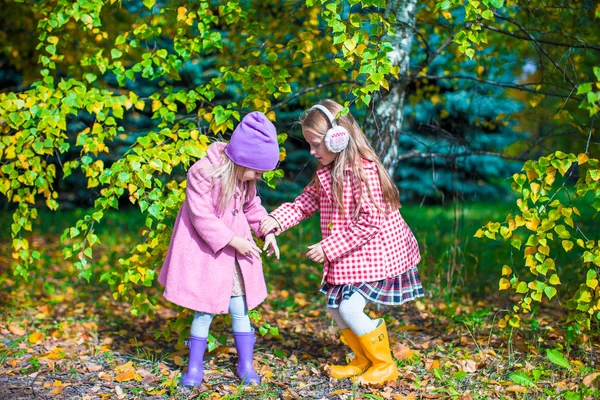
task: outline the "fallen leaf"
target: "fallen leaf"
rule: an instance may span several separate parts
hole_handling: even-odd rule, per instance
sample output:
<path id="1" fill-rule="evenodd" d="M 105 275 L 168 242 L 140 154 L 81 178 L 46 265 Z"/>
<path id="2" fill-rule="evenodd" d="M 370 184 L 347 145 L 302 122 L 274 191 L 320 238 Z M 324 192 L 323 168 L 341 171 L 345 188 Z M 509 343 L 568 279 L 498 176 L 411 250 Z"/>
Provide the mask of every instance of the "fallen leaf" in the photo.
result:
<path id="1" fill-rule="evenodd" d="M 425 365 L 426 369 L 430 372 L 437 368 L 440 368 L 440 361 L 438 360 L 426 360 Z"/>
<path id="2" fill-rule="evenodd" d="M 352 392 L 349 390 L 344 389 L 340 390 L 336 390 L 330 393 L 333 395 L 339 395 L 347 393 L 348 393 Z"/>
<path id="3" fill-rule="evenodd" d="M 36 344 L 43 340 L 44 338 L 44 334 L 40 332 L 35 332 L 31 334 L 30 334 L 28 339 L 31 344 Z"/>
<path id="4" fill-rule="evenodd" d="M 410 394 L 406 396 L 402 395 L 395 395 L 391 398 L 394 400 L 416 400 L 417 398 L 416 394 Z"/>
<path id="5" fill-rule="evenodd" d="M 508 392 L 523 393 L 527 393 L 527 389 L 525 387 L 518 385 L 511 385 L 507 387 L 504 390 Z"/>
<path id="6" fill-rule="evenodd" d="M 136 374 L 134 370 L 126 370 L 128 371 L 118 373 L 115 379 L 118 382 L 124 382 L 132 380 L 136 378 Z"/>
<path id="7" fill-rule="evenodd" d="M 46 355 L 44 357 L 51 360 L 59 360 L 64 359 L 66 355 L 64 349 L 60 347 L 57 347 L 53 349 Z"/>
<path id="8" fill-rule="evenodd" d="M 92 372 L 97 372 L 103 369 L 103 366 L 98 364 L 92 363 L 87 363 L 86 366 L 88 371 L 94 373 Z"/>
<path id="9" fill-rule="evenodd" d="M 412 325 L 408 325 L 400 326 L 400 327 L 393 330 L 397 331 L 419 331 L 423 329 L 419 327 L 418 327 L 414 324 L 410 324 Z"/>
<path id="10" fill-rule="evenodd" d="M 133 365 L 131 361 L 121 365 L 114 368 L 114 371 L 118 373 L 130 371 L 128 370 L 134 370 Z"/>
<path id="11" fill-rule="evenodd" d="M 473 360 L 461 360 L 460 359 L 459 364 L 461 366 L 460 370 L 467 372 L 475 372 L 477 369 L 477 363 Z"/>
<path id="12" fill-rule="evenodd" d="M 589 388 L 593 385 L 594 385 L 599 388 L 600 384 L 600 380 L 597 378 L 600 378 L 600 373 L 596 372 L 588 375 L 584 377 L 583 382 L 585 386 Z"/>
<path id="13" fill-rule="evenodd" d="M 392 352 L 395 358 L 401 360 L 410 359 L 412 358 L 414 353 L 406 346 L 403 344 L 399 343 L 395 345 L 394 345 L 392 349 Z"/>
<path id="14" fill-rule="evenodd" d="M 15 335 L 20 336 L 26 335 L 24 334 L 26 333 L 25 329 L 15 324 L 12 323 L 8 325 L 8 327 L 9 331 Z"/>
<path id="15" fill-rule="evenodd" d="M 174 359 L 174 364 L 180 366 L 184 366 L 185 363 L 184 362 L 183 358 L 179 356 L 174 356 L 173 361 Z"/>

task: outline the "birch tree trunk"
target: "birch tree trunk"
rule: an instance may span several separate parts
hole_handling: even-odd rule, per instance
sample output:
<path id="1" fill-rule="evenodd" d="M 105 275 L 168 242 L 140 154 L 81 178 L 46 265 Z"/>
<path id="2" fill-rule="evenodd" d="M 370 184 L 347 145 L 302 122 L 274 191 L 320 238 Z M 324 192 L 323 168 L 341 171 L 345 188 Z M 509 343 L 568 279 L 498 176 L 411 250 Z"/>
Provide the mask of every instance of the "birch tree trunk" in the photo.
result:
<path id="1" fill-rule="evenodd" d="M 391 43 L 394 50 L 388 54 L 393 64 L 400 67 L 398 80 L 394 79 L 389 81 L 390 92 L 376 94 L 372 100 L 371 109 L 368 113 L 366 122 L 365 131 L 371 142 L 375 151 L 380 157 L 389 174 L 393 177 L 398 162 L 399 148 L 399 139 L 404 117 L 405 90 L 408 79 L 410 52 L 414 35 L 417 0 L 388 0 L 385 15 L 395 14 L 397 22 L 394 26 L 394 35 L 389 35 L 385 38 Z"/>

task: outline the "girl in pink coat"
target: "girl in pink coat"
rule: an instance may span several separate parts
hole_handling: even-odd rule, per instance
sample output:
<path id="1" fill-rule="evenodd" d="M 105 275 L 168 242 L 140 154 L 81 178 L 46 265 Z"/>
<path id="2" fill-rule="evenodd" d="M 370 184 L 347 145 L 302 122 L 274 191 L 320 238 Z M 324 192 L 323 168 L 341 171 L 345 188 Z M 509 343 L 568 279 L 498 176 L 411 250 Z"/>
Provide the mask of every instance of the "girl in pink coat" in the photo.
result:
<path id="1" fill-rule="evenodd" d="M 253 112 L 244 117 L 233 133 L 229 143 L 214 143 L 208 148 L 206 157 L 194 164 L 188 171 L 186 197 L 178 213 L 168 251 L 158 280 L 165 287 L 164 296 L 173 303 L 196 311 L 188 343 L 190 350 L 188 368 L 180 384 L 188 387 L 199 386 L 203 378 L 203 357 L 206 346 L 209 329 L 214 314 L 230 313 L 232 319 L 232 326 L 238 357 L 237 375 L 244 383 L 261 383 L 252 365 L 255 337 L 247 311 L 256 307 L 266 298 L 267 293 L 260 255 L 261 251 L 253 241 L 251 230 L 260 237 L 259 223 L 267 214 L 256 192 L 256 181 L 264 172 L 275 168 L 280 158 L 275 126 L 261 112 Z M 264 248 L 280 257 L 274 234 L 266 234 Z"/>
<path id="2" fill-rule="evenodd" d="M 335 118 L 343 107 L 333 100 L 326 100 L 307 111 L 300 120 L 303 135 L 310 146 L 310 153 L 318 159 L 317 172 L 312 181 L 293 202 L 283 204 L 261 221 L 261 231 L 279 233 L 297 224 L 319 210 L 322 241 L 310 246 L 307 255 L 312 261 L 324 264 L 321 292 L 327 295 L 328 310 L 338 325 L 345 340 L 356 356 L 348 365 L 328 367 L 333 378 L 360 377 L 359 381 L 368 384 L 382 384 L 397 378 L 398 370 L 391 356 L 388 336 L 384 319 L 373 320 L 363 311 L 368 302 L 390 305 L 398 305 L 424 295 L 417 266 L 421 259 L 416 239 L 399 212 L 399 193 L 392 180 L 369 144 L 363 132 L 350 114 Z"/>

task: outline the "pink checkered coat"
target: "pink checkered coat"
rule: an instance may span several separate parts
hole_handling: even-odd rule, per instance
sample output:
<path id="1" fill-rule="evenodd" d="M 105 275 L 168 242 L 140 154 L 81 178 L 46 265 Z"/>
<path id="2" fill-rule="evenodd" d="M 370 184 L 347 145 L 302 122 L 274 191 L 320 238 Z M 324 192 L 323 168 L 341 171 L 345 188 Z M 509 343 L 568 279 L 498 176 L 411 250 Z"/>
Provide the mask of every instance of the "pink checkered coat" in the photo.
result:
<path id="1" fill-rule="evenodd" d="M 320 210 L 320 222 L 323 240 L 320 242 L 327 257 L 324 266 L 322 282 L 337 285 L 360 282 L 369 282 L 394 277 L 417 265 L 421 259 L 416 239 L 397 209 L 387 215 L 380 212 L 368 195 L 366 185 L 362 182 L 363 198 L 358 216 L 354 220 L 353 215 L 358 201 L 360 180 L 349 170 L 345 173 L 343 194 L 345 213 L 342 215 L 332 195 L 332 182 L 331 167 L 327 166 L 316 172 L 321 185 L 310 184 L 292 203 L 284 203 L 270 214 L 286 230 L 312 215 L 315 211 Z M 374 200 L 383 205 L 382 192 L 376 163 L 363 160 L 363 166 Z"/>

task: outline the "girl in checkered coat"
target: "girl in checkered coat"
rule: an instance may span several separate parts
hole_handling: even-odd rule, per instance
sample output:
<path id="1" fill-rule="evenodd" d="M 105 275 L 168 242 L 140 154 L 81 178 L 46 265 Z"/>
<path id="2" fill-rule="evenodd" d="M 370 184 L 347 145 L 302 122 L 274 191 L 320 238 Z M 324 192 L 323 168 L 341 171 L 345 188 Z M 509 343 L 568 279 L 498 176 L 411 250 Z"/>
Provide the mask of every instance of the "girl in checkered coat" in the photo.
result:
<path id="1" fill-rule="evenodd" d="M 417 266 L 421 259 L 416 239 L 399 212 L 399 192 L 355 120 L 350 114 L 334 118 L 343 108 L 333 100 L 326 100 L 307 111 L 300 119 L 303 135 L 310 146 L 310 153 L 319 160 L 315 177 L 293 202 L 283 204 L 261 221 L 262 234 L 273 232 L 279 234 L 319 211 L 322 241 L 308 247 L 307 255 L 312 261 L 324 264 L 321 292 L 327 295 L 327 309 L 338 325 L 345 340 L 356 356 L 348 365 L 332 365 L 329 369 L 332 378 L 346 378 L 360 376 L 359 381 L 368 384 L 380 384 L 397 379 L 398 370 L 391 356 L 387 330 L 383 319 L 372 320 L 363 310 L 368 302 L 396 306 L 424 295 Z"/>

